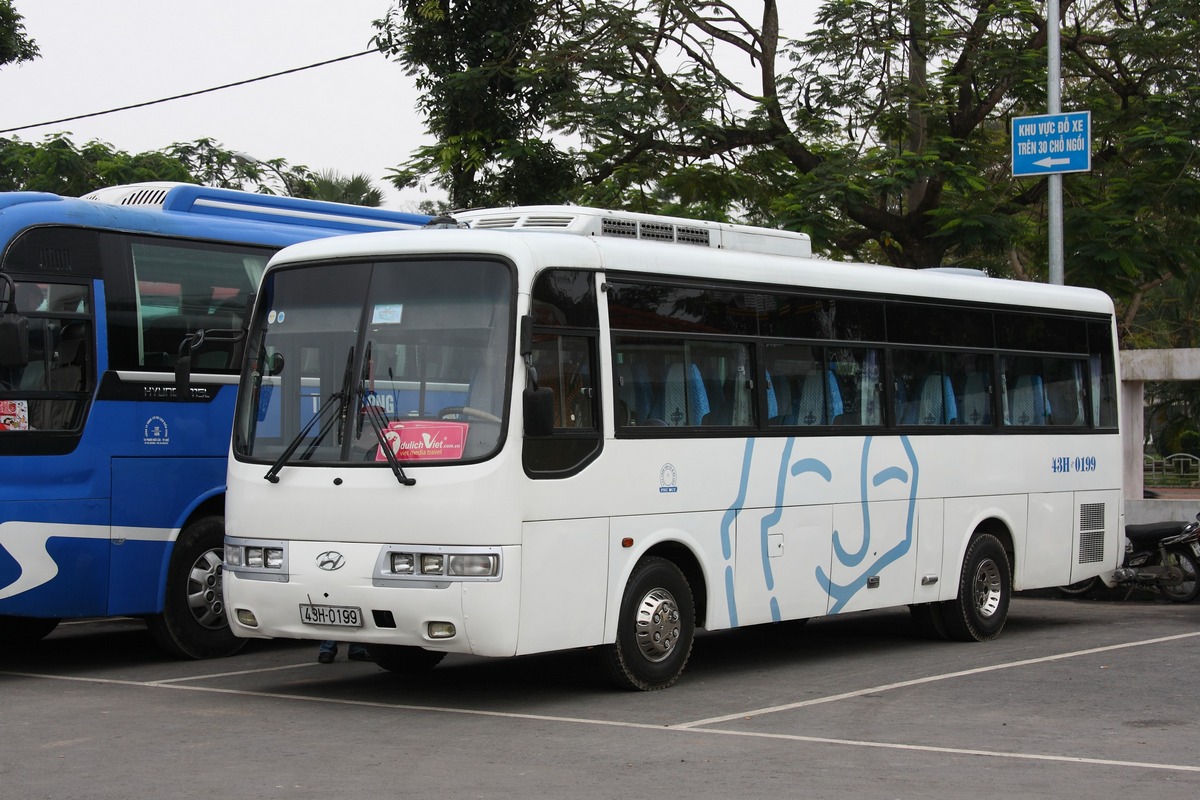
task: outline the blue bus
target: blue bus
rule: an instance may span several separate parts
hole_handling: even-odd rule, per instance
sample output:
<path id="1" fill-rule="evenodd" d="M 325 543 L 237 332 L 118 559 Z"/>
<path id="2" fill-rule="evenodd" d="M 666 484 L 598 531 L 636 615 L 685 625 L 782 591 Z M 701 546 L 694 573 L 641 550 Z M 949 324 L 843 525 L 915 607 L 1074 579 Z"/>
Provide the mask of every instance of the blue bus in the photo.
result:
<path id="1" fill-rule="evenodd" d="M 139 184 L 99 190 L 81 199 L 31 192 L 0 193 L 0 641 L 10 644 L 40 640 L 64 618 L 143 616 L 156 641 L 169 653 L 186 658 L 218 657 L 235 653 L 242 643 L 229 632 L 221 593 L 226 461 L 242 347 L 237 332 L 266 263 L 276 250 L 299 241 L 348 233 L 418 228 L 431 218 L 395 211 L 181 184 Z M 200 330 L 217 332 L 190 348 L 190 381 L 176 384 L 175 370 L 186 336 Z"/>

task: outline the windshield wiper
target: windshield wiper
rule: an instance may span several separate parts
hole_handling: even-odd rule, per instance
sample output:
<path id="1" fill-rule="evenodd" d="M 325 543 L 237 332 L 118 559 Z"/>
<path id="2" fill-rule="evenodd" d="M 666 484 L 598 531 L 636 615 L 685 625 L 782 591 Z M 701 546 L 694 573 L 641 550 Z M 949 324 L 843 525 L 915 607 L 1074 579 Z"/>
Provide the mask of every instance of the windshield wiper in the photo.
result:
<path id="1" fill-rule="evenodd" d="M 288 446 L 263 477 L 271 483 L 279 483 L 278 473 L 289 460 L 315 425 L 321 421 L 321 426 L 316 437 L 311 441 L 300 459 L 307 460 L 328 434 L 334 423 L 340 423 L 338 438 L 340 444 L 345 415 L 349 400 L 349 387 L 352 374 L 354 347 L 350 347 L 341 390 L 331 394 L 319 410 L 290 442 Z M 329 409 L 336 409 L 338 413 L 334 415 L 329 414 Z"/>
<path id="2" fill-rule="evenodd" d="M 362 420 L 365 416 L 375 434 L 381 450 L 399 483 L 405 486 L 411 486 L 416 484 L 415 478 L 411 478 L 406 475 L 384 432 L 388 421 L 385 413 L 382 409 L 368 401 L 368 392 L 366 388 L 367 376 L 366 371 L 370 362 L 371 348 L 371 343 L 368 343 L 363 373 L 360 377 L 357 392 L 360 404 L 357 426 L 357 433 L 361 434 Z"/>

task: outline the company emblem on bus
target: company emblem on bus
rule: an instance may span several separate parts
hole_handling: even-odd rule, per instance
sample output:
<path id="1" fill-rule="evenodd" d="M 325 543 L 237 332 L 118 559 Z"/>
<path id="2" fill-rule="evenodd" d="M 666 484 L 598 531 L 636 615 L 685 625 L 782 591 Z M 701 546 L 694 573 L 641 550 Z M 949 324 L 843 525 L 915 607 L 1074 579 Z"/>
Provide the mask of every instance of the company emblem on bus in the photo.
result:
<path id="1" fill-rule="evenodd" d="M 677 481 L 678 477 L 676 470 L 673 464 L 667 463 L 660 470 L 660 493 L 674 493 L 678 491 Z"/>
<path id="2" fill-rule="evenodd" d="M 469 423 L 446 421 L 418 421 L 400 422 L 390 422 L 384 431 L 384 436 L 396 458 L 402 460 L 456 460 L 461 458 Z M 377 449 L 376 461 L 385 461 L 387 457 L 381 446 Z"/>
<path id="3" fill-rule="evenodd" d="M 170 443 L 169 438 L 169 431 L 167 423 L 161 416 L 153 416 L 145 423 L 143 443 L 147 445 L 167 445 Z"/>

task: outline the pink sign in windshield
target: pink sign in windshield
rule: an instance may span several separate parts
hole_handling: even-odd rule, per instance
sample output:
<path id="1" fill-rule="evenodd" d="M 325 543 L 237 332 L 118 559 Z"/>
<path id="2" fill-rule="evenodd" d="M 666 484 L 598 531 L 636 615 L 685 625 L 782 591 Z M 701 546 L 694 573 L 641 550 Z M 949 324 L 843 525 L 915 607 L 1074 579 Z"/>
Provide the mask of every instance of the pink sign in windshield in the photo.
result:
<path id="1" fill-rule="evenodd" d="M 398 460 L 455 460 L 461 458 L 469 423 L 448 421 L 395 421 L 388 424 L 384 431 L 384 436 Z M 377 448 L 376 461 L 386 461 L 387 457 L 381 445 Z"/>

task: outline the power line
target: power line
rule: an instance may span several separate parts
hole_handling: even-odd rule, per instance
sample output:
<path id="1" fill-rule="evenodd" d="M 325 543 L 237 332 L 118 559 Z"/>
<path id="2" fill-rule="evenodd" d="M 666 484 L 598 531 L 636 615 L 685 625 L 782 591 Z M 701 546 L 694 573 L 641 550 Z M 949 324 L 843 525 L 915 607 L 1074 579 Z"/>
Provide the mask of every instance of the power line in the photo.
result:
<path id="1" fill-rule="evenodd" d="M 94 112 L 0 130 L 0 134 L 4 134 L 100 116 L 154 105 L 228 89 L 324 66 L 380 52 L 377 48 L 312 64 L 218 86 L 106 110 Z"/>

